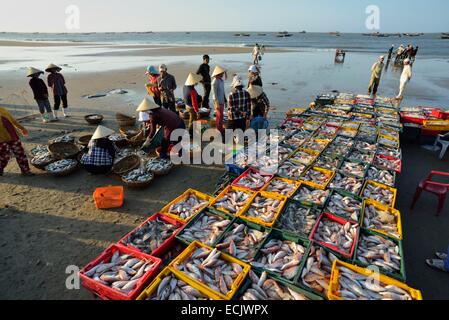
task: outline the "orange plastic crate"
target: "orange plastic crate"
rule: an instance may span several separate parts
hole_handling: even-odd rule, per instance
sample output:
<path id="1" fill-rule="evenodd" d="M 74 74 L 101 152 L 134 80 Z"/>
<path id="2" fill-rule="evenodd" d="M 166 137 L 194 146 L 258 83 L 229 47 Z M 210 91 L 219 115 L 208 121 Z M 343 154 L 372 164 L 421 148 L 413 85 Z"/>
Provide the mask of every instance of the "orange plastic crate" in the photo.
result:
<path id="1" fill-rule="evenodd" d="M 122 208 L 124 201 L 124 186 L 110 186 L 108 187 L 97 188 L 93 194 L 95 204 L 98 209 L 105 209 Z"/>

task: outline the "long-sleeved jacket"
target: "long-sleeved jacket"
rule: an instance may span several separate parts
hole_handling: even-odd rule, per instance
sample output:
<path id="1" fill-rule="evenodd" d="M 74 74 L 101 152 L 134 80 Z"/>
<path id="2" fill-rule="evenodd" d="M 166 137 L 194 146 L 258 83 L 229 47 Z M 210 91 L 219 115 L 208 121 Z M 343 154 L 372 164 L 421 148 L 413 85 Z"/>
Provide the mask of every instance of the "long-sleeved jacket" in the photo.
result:
<path id="1" fill-rule="evenodd" d="M 17 132 L 18 129 L 21 133 L 25 133 L 26 129 L 16 121 L 12 115 L 5 109 L 0 107 L 0 143 L 15 141 L 19 139 Z"/>
<path id="2" fill-rule="evenodd" d="M 33 92 L 34 98 L 36 100 L 43 100 L 48 99 L 48 89 L 45 83 L 42 79 L 34 77 L 30 79 L 29 84 Z"/>
<path id="3" fill-rule="evenodd" d="M 199 109 L 198 96 L 198 94 L 196 90 L 193 86 L 184 86 L 183 90 L 184 100 L 186 106 L 193 108 L 196 113 L 198 113 Z"/>
<path id="4" fill-rule="evenodd" d="M 157 127 L 158 125 L 164 128 L 164 138 L 169 139 L 172 132 L 182 126 L 183 122 L 176 113 L 173 112 L 164 108 L 157 108 L 159 109 L 153 110 L 152 114 L 148 123 L 148 137 L 152 138 L 156 133 Z"/>
<path id="5" fill-rule="evenodd" d="M 219 79 L 215 78 L 212 83 L 212 88 L 213 98 L 214 102 L 218 103 L 220 105 L 224 105 L 226 101 L 226 97 L 225 92 L 224 83 L 223 79 Z"/>
<path id="6" fill-rule="evenodd" d="M 61 96 L 65 95 L 69 92 L 68 91 L 65 85 L 65 79 L 62 74 L 58 73 L 50 73 L 48 76 L 47 80 L 48 82 L 48 86 L 52 89 L 54 96 Z"/>

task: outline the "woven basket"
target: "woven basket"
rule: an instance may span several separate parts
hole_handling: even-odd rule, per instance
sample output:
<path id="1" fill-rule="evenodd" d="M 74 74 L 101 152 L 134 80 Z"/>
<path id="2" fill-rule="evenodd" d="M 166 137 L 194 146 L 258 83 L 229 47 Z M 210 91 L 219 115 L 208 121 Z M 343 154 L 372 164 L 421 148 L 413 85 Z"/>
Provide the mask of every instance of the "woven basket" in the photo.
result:
<path id="1" fill-rule="evenodd" d="M 136 117 L 132 117 L 119 113 L 117 113 L 116 116 L 116 120 L 120 128 L 121 127 L 131 127 L 135 125 L 136 121 Z"/>
<path id="2" fill-rule="evenodd" d="M 54 162 L 56 162 L 56 161 L 54 158 L 53 160 L 42 164 L 37 164 L 33 163 L 32 159 L 30 162 L 30 163 L 32 166 L 42 171 L 45 171 L 45 168 L 49 165 Z"/>
<path id="3" fill-rule="evenodd" d="M 79 164 L 78 160 L 74 166 L 69 168 L 66 170 L 55 173 L 46 171 L 50 174 L 56 177 L 64 177 L 69 175 L 73 173 L 77 170 L 79 169 L 80 162 Z"/>
<path id="4" fill-rule="evenodd" d="M 92 138 L 92 135 L 87 135 L 80 137 L 78 140 L 78 144 L 84 146 L 88 146 L 88 145 Z"/>
<path id="5" fill-rule="evenodd" d="M 121 176 L 126 174 L 133 170 L 137 169 L 140 166 L 141 160 L 137 155 L 131 155 L 127 157 L 126 157 L 115 164 L 112 170 L 114 173 Z"/>
<path id="6" fill-rule="evenodd" d="M 80 151 L 78 147 L 73 143 L 63 142 L 56 142 L 58 143 L 49 144 L 48 149 L 50 153 L 54 158 L 58 160 L 67 159 L 75 159 L 79 153 Z"/>
<path id="7" fill-rule="evenodd" d="M 100 114 L 92 114 L 90 115 L 86 115 L 85 118 L 86 122 L 91 125 L 98 125 L 104 120 L 104 116 Z M 95 116 L 100 118 L 97 119 L 93 119 L 91 118 Z"/>
<path id="8" fill-rule="evenodd" d="M 149 180 L 144 182 L 127 182 L 122 179 L 122 181 L 128 188 L 135 189 L 142 189 L 146 188 L 151 184 L 154 179 L 154 175 L 151 176 L 153 177 Z"/>
<path id="9" fill-rule="evenodd" d="M 169 174 L 173 168 L 175 166 L 172 164 L 171 163 L 170 167 L 169 167 L 165 170 L 158 170 L 160 171 L 154 170 L 149 170 L 147 167 L 147 171 L 148 170 L 156 176 L 164 176 Z"/>

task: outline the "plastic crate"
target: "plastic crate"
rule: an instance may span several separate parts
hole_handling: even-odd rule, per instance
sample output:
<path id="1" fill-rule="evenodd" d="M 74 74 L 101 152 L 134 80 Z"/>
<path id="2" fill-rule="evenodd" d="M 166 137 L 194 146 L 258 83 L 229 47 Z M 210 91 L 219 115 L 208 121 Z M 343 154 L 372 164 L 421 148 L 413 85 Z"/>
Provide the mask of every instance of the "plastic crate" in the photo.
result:
<path id="1" fill-rule="evenodd" d="M 186 223 L 191 220 L 194 216 L 200 212 L 205 208 L 208 207 L 213 198 L 210 196 L 206 194 L 200 192 L 193 189 L 189 189 L 180 196 L 168 204 L 161 210 L 161 214 L 162 213 L 172 218 L 182 222 Z M 192 194 L 194 195 L 199 199 L 205 201 L 209 202 L 208 203 L 197 209 L 195 213 L 188 219 L 183 219 L 178 215 L 169 212 L 171 206 L 175 204 L 180 202 Z"/>
<path id="2" fill-rule="evenodd" d="M 325 190 L 328 186 L 330 182 L 334 179 L 336 172 L 334 171 L 316 167 L 313 167 L 308 170 L 305 173 L 300 181 L 305 185 L 309 186 L 313 188 L 321 190 Z M 321 185 L 318 184 L 311 181 L 307 181 L 303 179 L 307 172 L 311 171 L 312 170 L 322 173 L 326 175 L 330 175 L 330 177 L 325 184 Z"/>
<path id="3" fill-rule="evenodd" d="M 301 164 L 307 166 L 309 166 L 315 162 L 320 155 L 320 152 L 315 151 L 313 150 L 301 148 L 300 148 L 294 152 L 288 159 L 289 160 L 295 164 Z M 313 159 L 309 162 L 311 163 L 303 163 L 295 158 L 295 154 L 296 155 L 300 152 L 305 153 L 313 157 Z"/>
<path id="4" fill-rule="evenodd" d="M 423 129 L 427 130 L 440 131 L 449 131 L 449 121 L 445 120 L 435 120 L 437 121 L 431 120 L 427 120 L 423 122 Z"/>
<path id="5" fill-rule="evenodd" d="M 289 199 L 285 206 L 276 223 L 274 226 L 274 230 L 295 236 L 305 238 L 305 239 L 309 239 L 310 235 L 314 228 L 307 234 L 297 231 L 297 232 L 285 229 L 285 226 L 284 228 L 279 226 L 279 221 L 284 214 L 289 208 L 290 206 L 295 205 L 296 205 L 303 208 L 304 209 L 308 210 L 307 212 L 311 215 L 312 211 L 316 218 L 316 220 L 318 220 L 320 213 L 319 215 L 316 211 L 309 207 L 305 206 L 299 202 L 292 199 Z"/>
<path id="6" fill-rule="evenodd" d="M 386 206 L 372 200 L 368 199 L 367 198 L 364 202 L 363 207 L 362 222 L 361 226 L 367 229 L 367 227 L 364 221 L 365 215 L 365 211 L 367 206 L 373 206 L 378 209 L 384 211 L 385 211 L 397 217 L 397 229 L 399 237 L 398 236 L 387 231 L 376 229 L 368 229 L 377 233 L 383 234 L 390 237 L 396 238 L 400 240 L 403 240 L 403 233 L 402 220 L 400 211 Z"/>
<path id="7" fill-rule="evenodd" d="M 360 197 L 350 193 L 341 190 L 333 189 L 326 203 L 324 211 L 329 213 L 335 216 L 348 220 L 352 220 L 353 222 L 360 223 L 361 220 L 363 216 L 363 208 L 364 200 Z M 328 211 L 328 207 L 332 198 L 333 194 L 338 194 L 344 197 L 349 197 L 359 202 L 360 202 L 361 207 L 358 221 L 356 221 L 338 214 Z"/>
<path id="8" fill-rule="evenodd" d="M 396 171 L 395 171 L 385 168 L 375 165 L 371 165 L 368 170 L 368 173 L 371 168 L 375 168 L 380 171 L 388 171 L 393 177 L 394 182 L 391 185 L 387 184 L 386 185 L 394 188 L 396 185 L 397 174 Z M 376 180 L 371 177 L 369 177 L 369 174 L 367 174 L 367 179 L 368 179 L 375 182 L 383 184 L 382 183 L 382 182 Z"/>
<path id="9" fill-rule="evenodd" d="M 362 179 L 363 179 L 367 176 L 366 175 L 369 168 L 369 164 L 359 161 L 351 160 L 347 158 L 345 158 L 344 161 L 343 160 L 339 169 L 340 172 L 344 173 L 349 176 L 356 177 Z M 357 175 L 350 172 L 344 171 L 343 170 L 345 163 L 351 163 L 363 165 L 365 169 L 364 172 L 363 176 Z"/>
<path id="10" fill-rule="evenodd" d="M 261 190 L 265 192 L 277 194 L 289 198 L 294 194 L 295 194 L 298 189 L 301 185 L 301 183 L 297 181 L 295 181 L 288 179 L 280 177 L 275 177 Z M 294 186 L 294 190 L 289 193 L 285 195 L 273 191 L 269 191 L 269 189 L 271 185 L 274 181 L 280 181 L 290 185 Z"/>
<path id="11" fill-rule="evenodd" d="M 325 205 L 327 201 L 330 194 L 330 190 L 322 190 L 313 188 L 309 186 L 303 184 L 292 198 L 294 200 L 304 205 L 305 206 L 314 208 L 314 207 L 322 209 Z M 324 202 L 322 203 L 315 203 L 304 201 L 303 201 L 296 199 L 296 196 L 299 195 L 299 194 L 304 187 L 310 191 L 316 190 L 325 191 L 329 192 Z"/>
<path id="12" fill-rule="evenodd" d="M 232 186 L 228 186 L 214 199 L 211 200 L 209 207 L 212 212 L 223 212 L 234 216 L 237 217 L 241 214 L 252 201 L 256 193 L 248 190 Z M 249 195 L 249 197 L 246 201 L 245 205 L 239 211 L 234 214 L 230 212 L 223 208 L 218 209 L 216 208 L 215 207 L 216 202 L 232 191 L 244 192 L 245 193 Z"/>
<path id="13" fill-rule="evenodd" d="M 97 188 L 93 194 L 94 201 L 97 209 L 105 209 L 122 208 L 124 201 L 124 186 L 110 186 L 108 187 Z"/>
<path id="14" fill-rule="evenodd" d="M 394 137 L 385 135 L 379 135 L 378 140 L 379 145 L 384 146 L 391 148 L 394 148 L 399 149 L 400 147 L 400 140 L 398 140 Z M 385 139 L 389 141 L 391 141 L 392 144 L 390 144 L 380 143 L 381 139 Z"/>
<path id="15" fill-rule="evenodd" d="M 221 253 L 221 259 L 229 263 L 233 263 L 237 264 L 241 266 L 243 270 L 237 277 L 234 281 L 230 291 L 225 295 L 210 288 L 205 284 L 197 280 L 192 278 L 176 268 L 176 266 L 189 259 L 192 255 L 197 249 L 205 248 L 213 252 L 213 248 L 204 245 L 196 241 L 195 241 L 179 256 L 170 264 L 170 268 L 177 277 L 183 281 L 191 285 L 195 285 L 195 288 L 201 288 L 210 294 L 218 296 L 222 300 L 231 300 L 238 290 L 246 278 L 251 268 L 248 264 L 246 264 L 241 261 L 223 253 Z"/>
<path id="16" fill-rule="evenodd" d="M 245 209 L 238 217 L 251 222 L 270 228 L 272 228 L 276 222 L 284 207 L 287 201 L 287 198 L 283 196 L 276 194 L 264 192 L 263 191 L 255 194 L 251 201 L 246 207 Z M 262 219 L 251 217 L 246 216 L 246 214 L 249 210 L 253 201 L 259 196 L 260 196 L 264 198 L 276 200 L 281 201 L 281 203 L 279 207 L 275 216 L 271 222 L 267 222 L 262 220 Z"/>
<path id="17" fill-rule="evenodd" d="M 80 276 L 84 287 L 98 297 L 105 300 L 134 300 L 148 284 L 157 273 L 161 264 L 161 259 L 145 254 L 136 251 L 122 246 L 112 245 L 93 261 L 83 268 L 80 272 Z M 123 293 L 108 286 L 102 284 L 86 276 L 85 273 L 92 269 L 94 267 L 103 262 L 110 261 L 115 252 L 119 251 L 122 254 L 129 254 L 134 257 L 142 260 L 151 261 L 155 263 L 152 269 L 145 274 L 138 282 L 134 290 L 127 294 Z"/>
<path id="18" fill-rule="evenodd" d="M 244 173 L 247 169 L 247 167 L 243 168 L 240 167 L 234 164 L 234 160 L 236 156 L 235 154 L 234 154 L 226 160 L 224 165 L 226 170 L 227 171 L 236 175 L 239 176 Z M 228 160 L 232 158 L 232 161 Z"/>
<path id="19" fill-rule="evenodd" d="M 159 219 L 163 221 L 167 224 L 173 225 L 177 227 L 175 231 L 172 236 L 171 236 L 166 240 L 156 249 L 149 254 L 153 256 L 159 257 L 165 253 L 170 248 L 174 241 L 177 234 L 184 227 L 184 223 L 165 215 L 158 213 L 149 218 L 143 223 L 138 227 L 126 235 L 120 240 L 119 239 L 118 245 L 142 252 L 138 249 L 131 245 L 125 245 L 125 241 L 136 232 L 143 227 L 148 223 L 157 219 Z"/>
<path id="20" fill-rule="evenodd" d="M 371 279 L 378 279 L 382 284 L 389 285 L 393 285 L 399 288 L 404 290 L 410 294 L 414 300 L 423 300 L 421 291 L 411 288 L 405 284 L 399 281 L 386 276 L 381 274 L 377 274 L 372 270 L 359 267 L 353 265 L 342 261 L 336 260 L 333 265 L 333 269 L 329 288 L 328 299 L 336 301 L 335 300 L 339 301 L 344 300 L 338 295 L 340 284 L 339 286 L 340 268 L 346 268 L 356 273 Z"/>
<path id="21" fill-rule="evenodd" d="M 378 154 L 375 159 L 374 162 L 375 166 L 391 171 L 393 171 L 399 174 L 402 172 L 402 160 L 400 159 L 394 158 L 386 155 Z M 399 168 L 391 168 L 383 166 L 380 164 L 376 162 L 377 158 L 381 158 L 386 159 L 392 161 L 399 161 L 400 163 Z"/>
<path id="22" fill-rule="evenodd" d="M 361 197 L 367 200 L 369 199 L 383 206 L 394 208 L 395 206 L 397 195 L 397 189 L 369 180 L 368 180 L 366 181 L 361 193 Z M 393 199 L 391 204 L 387 204 L 381 203 L 370 198 L 365 197 L 364 194 L 364 193 L 366 189 L 369 184 L 374 185 L 372 186 L 378 187 L 391 191 L 393 194 Z"/>
<path id="23" fill-rule="evenodd" d="M 270 182 L 273 179 L 274 175 L 265 173 L 262 171 L 252 168 L 250 168 L 246 171 L 231 184 L 235 187 L 257 192 L 265 188 Z M 239 185 L 239 182 L 251 173 L 259 174 L 263 177 L 265 177 L 269 178 L 267 182 L 262 186 L 258 188 L 253 189 L 251 188 Z"/>

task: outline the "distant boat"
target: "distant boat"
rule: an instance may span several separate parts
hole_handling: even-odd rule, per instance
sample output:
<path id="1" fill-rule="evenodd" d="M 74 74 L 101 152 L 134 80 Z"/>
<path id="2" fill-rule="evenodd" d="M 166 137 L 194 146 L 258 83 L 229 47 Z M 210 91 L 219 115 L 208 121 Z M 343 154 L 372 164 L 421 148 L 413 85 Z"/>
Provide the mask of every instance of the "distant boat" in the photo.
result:
<path id="1" fill-rule="evenodd" d="M 280 38 L 287 37 L 291 37 L 294 35 L 286 31 L 283 32 L 278 32 L 278 34 L 276 36 Z"/>
<path id="2" fill-rule="evenodd" d="M 449 36 L 449 33 L 442 33 L 442 36 Z"/>
<path id="3" fill-rule="evenodd" d="M 444 39 L 448 40 L 449 39 L 449 35 L 444 35 L 440 37 L 442 38 L 440 39 Z"/>
<path id="4" fill-rule="evenodd" d="M 303 31 L 300 32 L 300 34 L 306 34 L 307 32 L 303 30 Z"/>
<path id="5" fill-rule="evenodd" d="M 191 32 L 186 32 L 186 34 L 191 34 Z"/>
<path id="6" fill-rule="evenodd" d="M 258 33 L 258 36 L 267 36 L 267 34 L 265 33 Z"/>
<path id="7" fill-rule="evenodd" d="M 335 36 L 341 36 L 340 32 L 331 32 L 328 34 Z"/>
<path id="8" fill-rule="evenodd" d="M 234 34 L 234 36 L 239 37 L 243 35 L 239 33 L 235 33 L 237 34 Z"/>
<path id="9" fill-rule="evenodd" d="M 409 37 L 418 37 L 424 35 L 423 33 L 405 33 L 402 35 Z"/>

